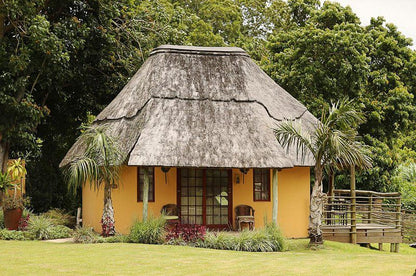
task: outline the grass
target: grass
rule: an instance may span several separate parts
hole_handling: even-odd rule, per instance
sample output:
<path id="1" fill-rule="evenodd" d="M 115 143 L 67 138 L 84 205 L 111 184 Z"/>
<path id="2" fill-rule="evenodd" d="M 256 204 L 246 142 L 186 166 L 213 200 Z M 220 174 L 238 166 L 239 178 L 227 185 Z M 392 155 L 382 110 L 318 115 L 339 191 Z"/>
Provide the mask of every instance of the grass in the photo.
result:
<path id="1" fill-rule="evenodd" d="M 288 244 L 290 251 L 274 253 L 255 253 L 215 250 L 177 246 L 132 244 L 58 244 L 36 241 L 0 241 L 0 267 L 1 275 L 86 275 L 214 275 L 361 275 L 412 275 L 416 268 L 416 250 L 406 245 L 401 245 L 400 253 L 381 252 L 348 244 L 325 242 L 325 248 L 317 251 L 307 250 L 307 240 L 290 240 Z M 385 244 L 385 250 L 390 249 Z"/>

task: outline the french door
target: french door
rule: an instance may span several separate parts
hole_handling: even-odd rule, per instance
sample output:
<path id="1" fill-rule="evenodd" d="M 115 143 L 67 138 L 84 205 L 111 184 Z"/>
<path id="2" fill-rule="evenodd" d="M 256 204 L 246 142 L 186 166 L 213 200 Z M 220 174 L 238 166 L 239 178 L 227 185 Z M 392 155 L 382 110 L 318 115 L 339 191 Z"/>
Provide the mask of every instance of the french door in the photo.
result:
<path id="1" fill-rule="evenodd" d="M 182 168 L 178 170 L 178 205 L 180 208 L 180 219 L 182 224 L 198 224 L 205 225 L 210 228 L 226 228 L 232 225 L 232 178 L 231 170 L 227 169 L 209 169 L 187 168 Z"/>

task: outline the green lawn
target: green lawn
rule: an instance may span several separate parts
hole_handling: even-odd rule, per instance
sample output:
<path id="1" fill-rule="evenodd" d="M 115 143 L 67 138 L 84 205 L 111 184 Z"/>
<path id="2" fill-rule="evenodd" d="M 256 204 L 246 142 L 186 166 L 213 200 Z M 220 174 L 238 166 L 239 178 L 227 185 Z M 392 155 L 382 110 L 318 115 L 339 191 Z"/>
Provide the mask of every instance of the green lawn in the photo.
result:
<path id="1" fill-rule="evenodd" d="M 324 250 L 312 251 L 306 249 L 307 240 L 291 240 L 289 244 L 291 251 L 280 253 L 252 253 L 214 250 L 175 246 L 131 244 L 57 244 L 35 241 L 0 241 L 0 275 L 67 275 L 87 274 L 110 275 L 142 274 L 151 275 L 249 275 L 255 276 L 266 275 L 406 275 L 412 275 L 416 268 L 416 249 L 411 248 L 407 245 L 401 245 L 400 253 L 381 252 L 348 244 L 343 244 L 332 242 L 326 242 Z"/>

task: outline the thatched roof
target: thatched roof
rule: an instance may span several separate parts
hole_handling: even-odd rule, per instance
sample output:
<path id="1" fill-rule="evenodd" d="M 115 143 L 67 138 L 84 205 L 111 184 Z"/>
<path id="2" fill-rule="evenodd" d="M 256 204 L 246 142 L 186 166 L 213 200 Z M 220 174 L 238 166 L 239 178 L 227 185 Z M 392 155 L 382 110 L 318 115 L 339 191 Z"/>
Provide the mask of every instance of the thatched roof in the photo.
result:
<path id="1" fill-rule="evenodd" d="M 272 127 L 284 120 L 299 120 L 305 128 L 312 129 L 317 120 L 307 109 L 263 72 L 242 49 L 233 47 L 196 47 L 167 45 L 156 48 L 140 69 L 117 96 L 97 117 L 93 125 L 108 124 L 108 130 L 119 142 L 128 157 L 127 165 L 144 166 L 205 167 L 244 168 L 286 168 L 296 166 L 313 166 L 313 159 L 300 160 L 294 150 L 288 152 L 282 148 L 274 136 Z M 79 140 L 74 144 L 60 164 L 64 166 L 84 150 Z"/>

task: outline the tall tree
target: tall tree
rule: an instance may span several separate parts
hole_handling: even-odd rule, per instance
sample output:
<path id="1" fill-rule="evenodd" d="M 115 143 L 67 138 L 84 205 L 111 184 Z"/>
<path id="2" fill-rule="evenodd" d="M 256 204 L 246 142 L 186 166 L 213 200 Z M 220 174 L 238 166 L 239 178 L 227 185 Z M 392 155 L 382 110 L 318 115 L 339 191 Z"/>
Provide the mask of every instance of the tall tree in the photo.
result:
<path id="1" fill-rule="evenodd" d="M 274 131 L 277 138 L 283 147 L 295 147 L 304 159 L 307 153 L 313 155 L 315 162 L 314 170 L 315 178 L 312 190 L 310 206 L 309 229 L 310 244 L 313 245 L 323 243 L 321 227 L 321 223 L 324 197 L 322 182 L 324 175 L 324 169 L 328 170 L 336 164 L 344 166 L 351 166 L 370 167 L 371 161 L 365 152 L 365 147 L 361 142 L 357 141 L 357 131 L 350 126 L 364 120 L 363 116 L 353 108 L 352 102 L 344 100 L 331 107 L 327 113 L 323 111 L 320 123 L 311 134 L 302 130 L 301 126 L 289 121 L 280 124 Z"/>
<path id="2" fill-rule="evenodd" d="M 373 168 L 357 175 L 357 187 L 385 191 L 393 188 L 391 181 L 393 170 L 405 159 L 415 155 L 416 146 L 404 137 L 411 136 L 415 128 L 416 111 L 415 98 L 415 75 L 410 73 L 416 69 L 416 53 L 409 48 L 411 41 L 402 35 L 393 24 L 386 24 L 383 18 L 372 19 L 369 26 L 362 27 L 358 18 L 349 7 L 344 7 L 337 3 L 327 1 L 320 5 L 306 5 L 307 0 L 288 1 L 286 8 L 281 9 L 294 22 L 302 18 L 297 24 L 288 25 L 286 29 L 276 28 L 269 37 L 268 48 L 271 54 L 262 60 L 263 68 L 283 87 L 307 106 L 312 113 L 318 116 L 323 108 L 329 106 L 330 102 L 346 96 L 355 99 L 355 108 L 366 114 L 367 120 L 359 128 L 359 133 L 371 148 L 370 154 L 374 162 Z M 348 186 L 348 177 L 339 174 L 336 181 L 342 186 Z M 300 6 L 303 15 L 298 17 Z"/>

